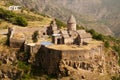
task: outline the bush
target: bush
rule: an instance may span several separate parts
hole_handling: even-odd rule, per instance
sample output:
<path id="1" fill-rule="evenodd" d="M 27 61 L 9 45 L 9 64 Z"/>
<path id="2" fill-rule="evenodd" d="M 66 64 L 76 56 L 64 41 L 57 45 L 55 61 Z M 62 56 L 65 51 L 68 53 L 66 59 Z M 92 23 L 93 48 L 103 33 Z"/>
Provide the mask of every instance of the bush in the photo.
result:
<path id="1" fill-rule="evenodd" d="M 118 54 L 119 58 L 118 64 L 120 65 L 120 46 L 119 45 L 115 45 L 112 47 L 114 51 L 115 50 Z"/>
<path id="2" fill-rule="evenodd" d="M 0 18 L 10 22 L 17 25 L 23 26 L 27 26 L 28 25 L 27 20 L 23 17 L 19 15 L 16 15 L 14 12 L 2 9 L 1 7 L 0 9 Z"/>
<path id="3" fill-rule="evenodd" d="M 91 34 L 94 39 L 104 41 L 105 38 L 104 35 L 100 34 L 96 32 L 94 31 L 96 30 L 90 29 L 92 30 L 87 30 L 87 32 L 91 33 Z"/>
<path id="4" fill-rule="evenodd" d="M 105 47 L 108 48 L 110 47 L 110 45 L 108 41 L 105 41 L 104 44 Z"/>
<path id="5" fill-rule="evenodd" d="M 104 36 L 102 34 L 98 34 L 96 37 L 97 40 L 101 40 L 104 41 Z"/>
<path id="6" fill-rule="evenodd" d="M 19 17 L 19 16 L 15 18 L 15 24 L 22 26 L 27 26 L 28 24 L 25 18 L 21 17 Z"/>
<path id="7" fill-rule="evenodd" d="M 38 40 L 39 32 L 37 31 L 35 31 L 32 36 L 32 38 L 33 42 L 37 42 Z"/>
<path id="8" fill-rule="evenodd" d="M 19 61 L 18 64 L 18 68 L 24 70 L 26 73 L 30 71 L 31 69 L 31 67 L 28 63 Z"/>
<path id="9" fill-rule="evenodd" d="M 7 20 L 10 18 L 15 16 L 16 15 L 12 12 L 7 10 L 3 10 L 5 9 L 0 8 L 0 18 Z"/>
<path id="10" fill-rule="evenodd" d="M 23 62 L 19 61 L 18 64 L 18 68 L 22 70 L 23 71 L 24 71 L 22 76 L 22 80 L 29 80 L 31 77 L 31 73 L 30 75 L 31 69 L 31 65 L 25 62 Z"/>

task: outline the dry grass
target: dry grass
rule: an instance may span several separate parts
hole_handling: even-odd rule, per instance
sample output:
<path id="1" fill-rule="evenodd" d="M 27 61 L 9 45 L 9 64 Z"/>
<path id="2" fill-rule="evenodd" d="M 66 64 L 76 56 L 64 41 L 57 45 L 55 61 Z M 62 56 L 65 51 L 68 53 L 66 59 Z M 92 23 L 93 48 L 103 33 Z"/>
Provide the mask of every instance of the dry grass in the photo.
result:
<path id="1" fill-rule="evenodd" d="M 40 16 L 42 15 L 35 14 L 31 12 L 30 11 L 29 15 L 32 16 L 38 17 L 44 19 L 40 21 L 29 21 L 28 24 L 29 22 L 28 26 L 31 27 L 35 27 L 33 26 L 38 27 L 36 26 L 40 27 L 39 26 L 49 25 L 52 20 L 51 18 Z"/>
<path id="2" fill-rule="evenodd" d="M 45 26 L 50 24 L 51 20 L 47 19 L 49 20 L 46 19 L 41 20 L 43 21 L 29 21 L 28 24 L 29 22 L 28 27 L 36 27 Z"/>
<path id="3" fill-rule="evenodd" d="M 10 26 L 14 26 L 12 24 L 7 22 L 8 21 L 1 21 L 0 25 L 0 29 L 6 29 Z"/>

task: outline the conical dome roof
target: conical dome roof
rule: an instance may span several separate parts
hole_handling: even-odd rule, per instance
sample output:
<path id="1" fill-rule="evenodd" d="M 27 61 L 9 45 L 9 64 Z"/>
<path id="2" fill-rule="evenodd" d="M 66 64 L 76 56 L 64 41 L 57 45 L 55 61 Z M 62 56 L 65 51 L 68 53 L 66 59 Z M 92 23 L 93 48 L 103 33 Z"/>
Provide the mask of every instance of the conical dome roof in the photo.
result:
<path id="1" fill-rule="evenodd" d="M 68 20 L 67 23 L 76 23 L 75 17 L 72 15 L 71 15 Z"/>

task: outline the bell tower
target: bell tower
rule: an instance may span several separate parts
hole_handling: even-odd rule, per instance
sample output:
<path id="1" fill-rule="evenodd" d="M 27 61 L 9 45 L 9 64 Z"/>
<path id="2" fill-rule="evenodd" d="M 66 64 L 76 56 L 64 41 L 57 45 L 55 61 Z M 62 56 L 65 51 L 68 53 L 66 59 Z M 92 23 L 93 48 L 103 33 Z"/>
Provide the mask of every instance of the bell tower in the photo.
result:
<path id="1" fill-rule="evenodd" d="M 67 29 L 70 30 L 76 30 L 76 21 L 74 16 L 72 15 L 71 15 L 68 20 L 67 23 Z"/>

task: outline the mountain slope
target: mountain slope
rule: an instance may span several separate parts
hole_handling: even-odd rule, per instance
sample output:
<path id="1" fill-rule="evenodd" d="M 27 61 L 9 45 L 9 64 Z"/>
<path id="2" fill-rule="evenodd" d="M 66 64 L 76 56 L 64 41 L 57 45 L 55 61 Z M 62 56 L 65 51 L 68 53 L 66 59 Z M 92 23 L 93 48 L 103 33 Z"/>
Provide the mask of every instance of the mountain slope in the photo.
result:
<path id="1" fill-rule="evenodd" d="M 77 18 L 77 21 L 80 25 L 87 26 L 87 28 L 92 28 L 99 32 L 106 34 L 112 34 L 113 31 L 117 37 L 118 36 L 120 35 L 119 30 L 120 30 L 119 26 L 120 22 L 119 23 L 120 17 L 120 10 L 119 12 L 120 4 L 119 6 L 120 1 L 116 0 L 112 1 L 114 0 L 73 0 L 75 1 L 71 0 L 28 0 L 30 1 L 22 0 L 12 0 L 22 5 L 31 8 L 29 9 L 33 9 L 33 7 L 36 11 L 44 13 L 60 19 L 66 21 L 69 15 L 72 14 Z"/>

